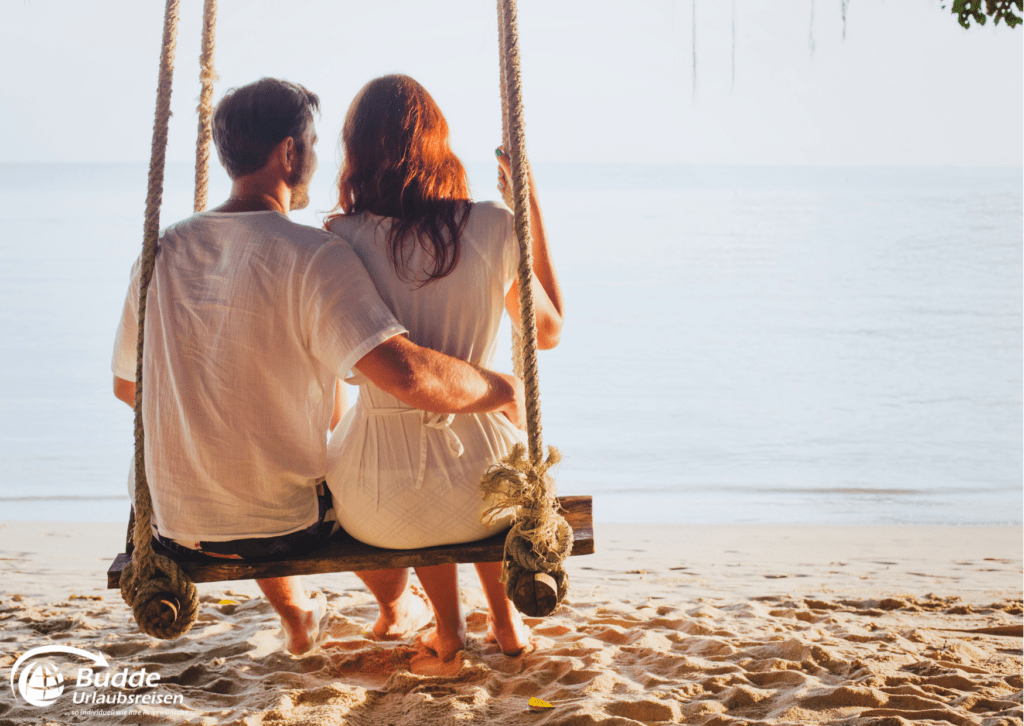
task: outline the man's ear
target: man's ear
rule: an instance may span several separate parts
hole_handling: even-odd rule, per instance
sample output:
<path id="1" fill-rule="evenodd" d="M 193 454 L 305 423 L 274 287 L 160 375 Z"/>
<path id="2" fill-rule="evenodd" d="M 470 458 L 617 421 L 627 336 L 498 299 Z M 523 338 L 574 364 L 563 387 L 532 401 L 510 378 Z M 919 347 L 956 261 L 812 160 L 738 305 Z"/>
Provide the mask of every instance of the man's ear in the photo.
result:
<path id="1" fill-rule="evenodd" d="M 284 169 L 289 175 L 293 172 L 298 160 L 297 150 L 295 141 L 293 137 L 289 136 L 280 143 L 279 147 L 280 161 Z"/>

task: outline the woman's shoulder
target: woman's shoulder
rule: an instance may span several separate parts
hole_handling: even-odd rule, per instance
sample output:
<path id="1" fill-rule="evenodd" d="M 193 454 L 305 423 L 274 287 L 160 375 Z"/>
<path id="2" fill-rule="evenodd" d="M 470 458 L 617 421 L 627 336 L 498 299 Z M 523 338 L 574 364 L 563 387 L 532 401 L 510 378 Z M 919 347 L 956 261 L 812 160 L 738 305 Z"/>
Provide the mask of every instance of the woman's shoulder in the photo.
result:
<path id="1" fill-rule="evenodd" d="M 475 218 L 480 221 L 498 224 L 510 224 L 513 218 L 513 213 L 503 202 L 499 201 L 487 200 L 488 201 L 474 202 L 471 203 L 471 219 Z"/>
<path id="2" fill-rule="evenodd" d="M 509 237 L 514 235 L 514 218 L 513 214 L 506 205 L 499 201 L 472 202 L 464 235 L 478 240 L 487 247 L 497 246 L 502 247 Z M 488 243 L 483 242 L 488 239 Z"/>
<path id="3" fill-rule="evenodd" d="M 514 223 L 514 215 L 505 204 L 499 201 L 485 201 L 472 203 L 469 217 L 461 239 L 475 250 L 493 272 L 501 279 L 511 279 L 509 270 L 518 264 L 518 243 L 515 236 Z"/>

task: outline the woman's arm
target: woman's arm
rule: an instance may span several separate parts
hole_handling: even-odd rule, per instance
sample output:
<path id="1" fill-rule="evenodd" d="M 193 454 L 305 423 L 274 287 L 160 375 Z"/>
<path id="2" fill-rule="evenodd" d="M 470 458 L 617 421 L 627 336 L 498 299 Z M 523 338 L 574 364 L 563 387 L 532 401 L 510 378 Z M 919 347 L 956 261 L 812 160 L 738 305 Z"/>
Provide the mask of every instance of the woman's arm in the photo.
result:
<path id="1" fill-rule="evenodd" d="M 113 392 L 115 397 L 125 403 L 130 407 L 134 409 L 135 403 L 135 393 L 136 385 L 134 381 L 129 381 L 121 378 L 115 375 L 113 381 Z"/>
<path id="2" fill-rule="evenodd" d="M 551 349 L 559 344 L 563 322 L 564 308 L 562 292 L 551 256 L 549 244 L 532 169 L 528 167 L 530 214 L 530 229 L 532 240 L 533 268 L 532 288 L 538 338 L 538 348 Z M 508 155 L 499 147 L 497 151 L 499 167 L 499 189 L 504 195 L 507 190 L 511 190 L 511 169 Z M 514 324 L 519 325 L 519 287 L 516 279 L 505 298 L 505 306 Z"/>

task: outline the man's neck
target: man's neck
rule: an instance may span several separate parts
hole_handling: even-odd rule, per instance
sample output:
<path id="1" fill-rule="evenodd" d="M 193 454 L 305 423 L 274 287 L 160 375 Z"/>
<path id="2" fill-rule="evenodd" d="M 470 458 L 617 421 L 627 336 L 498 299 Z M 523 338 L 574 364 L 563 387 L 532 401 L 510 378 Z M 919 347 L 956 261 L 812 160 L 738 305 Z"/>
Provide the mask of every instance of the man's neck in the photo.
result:
<path id="1" fill-rule="evenodd" d="M 291 190 L 285 183 L 276 180 L 272 181 L 256 178 L 256 174 L 234 180 L 232 186 L 230 197 L 222 204 L 210 211 L 227 213 L 242 212 L 276 211 L 287 216 L 290 208 L 291 196 Z"/>

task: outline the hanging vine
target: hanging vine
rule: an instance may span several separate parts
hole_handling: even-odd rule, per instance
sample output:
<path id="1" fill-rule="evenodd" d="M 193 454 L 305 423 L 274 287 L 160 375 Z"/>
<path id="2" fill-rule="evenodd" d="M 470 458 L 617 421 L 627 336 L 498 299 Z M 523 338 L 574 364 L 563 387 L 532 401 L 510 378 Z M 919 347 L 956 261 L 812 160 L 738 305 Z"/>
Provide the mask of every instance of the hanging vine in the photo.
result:
<path id="1" fill-rule="evenodd" d="M 731 79 L 730 94 L 733 92 L 735 84 L 736 54 L 736 0 L 733 0 L 732 7 L 732 42 L 731 65 Z"/>
<path id="2" fill-rule="evenodd" d="M 697 32 L 696 29 L 696 0 L 692 0 L 692 94 L 694 98 L 696 94 L 697 80 L 697 62 L 696 39 Z"/>
<path id="3" fill-rule="evenodd" d="M 990 17 L 997 26 L 1002 21 L 1012 29 L 1024 22 L 1024 0 L 953 0 L 951 11 L 964 28 L 970 28 L 972 23 L 984 26 Z M 691 0 L 692 19 L 691 34 L 692 56 L 692 96 L 696 98 L 697 80 L 697 48 L 696 0 Z M 736 68 L 736 40 L 737 0 L 732 0 L 731 37 L 731 74 L 730 95 L 735 88 Z M 815 16 L 815 0 L 810 0 L 810 14 L 808 38 L 809 55 L 814 56 L 816 49 L 814 30 Z M 845 43 L 847 35 L 849 0 L 840 0 L 840 5 L 842 24 L 842 38 Z M 945 3 L 942 8 L 947 9 Z"/>
<path id="4" fill-rule="evenodd" d="M 815 4 L 814 0 L 811 0 L 811 8 L 809 30 L 809 47 L 811 56 L 813 57 L 815 50 L 814 27 L 814 14 Z"/>

